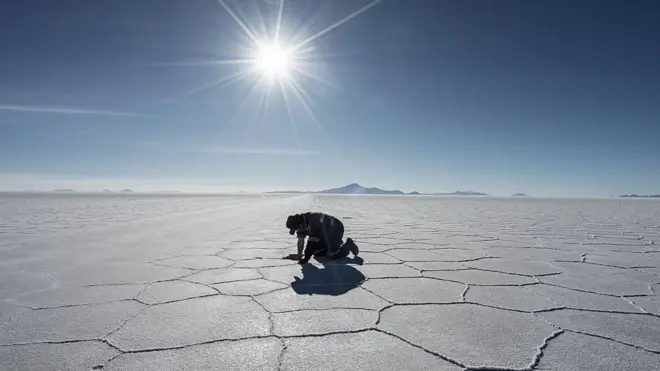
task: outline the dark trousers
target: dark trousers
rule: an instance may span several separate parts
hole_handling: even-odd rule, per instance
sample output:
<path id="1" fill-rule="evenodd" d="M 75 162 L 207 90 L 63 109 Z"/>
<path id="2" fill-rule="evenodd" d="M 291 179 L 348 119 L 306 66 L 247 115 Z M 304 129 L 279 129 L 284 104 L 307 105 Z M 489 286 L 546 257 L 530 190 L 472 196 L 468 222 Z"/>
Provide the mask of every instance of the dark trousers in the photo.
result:
<path id="1" fill-rule="evenodd" d="M 324 226 L 318 239 L 318 240 L 310 238 L 305 249 L 305 258 L 309 259 L 312 255 L 317 256 L 326 256 L 333 259 L 336 259 L 348 256 L 349 252 L 348 248 L 344 246 L 343 240 L 344 230 L 344 225 L 340 220 L 335 219 L 333 224 L 328 226 Z"/>

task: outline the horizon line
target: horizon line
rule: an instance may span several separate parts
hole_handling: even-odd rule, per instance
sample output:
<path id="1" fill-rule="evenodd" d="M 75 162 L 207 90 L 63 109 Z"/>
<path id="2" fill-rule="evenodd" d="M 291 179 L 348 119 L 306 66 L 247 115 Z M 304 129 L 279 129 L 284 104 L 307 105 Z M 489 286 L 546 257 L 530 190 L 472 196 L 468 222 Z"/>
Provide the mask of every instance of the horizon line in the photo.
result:
<path id="1" fill-rule="evenodd" d="M 310 194 L 330 196 L 383 196 L 394 197 L 398 196 L 407 197 L 417 197 L 421 196 L 434 197 L 469 198 L 503 198 L 526 199 L 534 198 L 539 199 L 640 199 L 657 199 L 658 197 L 625 197 L 625 195 L 593 196 L 582 196 L 572 195 L 558 196 L 528 195 L 524 197 L 517 197 L 513 194 L 507 195 L 460 195 L 427 193 L 413 194 L 408 193 L 400 194 L 344 194 L 322 193 L 322 191 L 214 191 L 172 190 L 133 190 L 129 188 L 121 190 L 79 190 L 63 188 L 62 189 L 44 190 L 32 190 L 28 189 L 18 190 L 0 190 L 0 194 L 27 194 L 25 193 L 40 194 L 46 193 L 53 194 L 136 194 L 176 194 L 183 195 L 187 194 L 208 195 L 217 195 L 240 194 L 252 195 L 267 194 Z"/>

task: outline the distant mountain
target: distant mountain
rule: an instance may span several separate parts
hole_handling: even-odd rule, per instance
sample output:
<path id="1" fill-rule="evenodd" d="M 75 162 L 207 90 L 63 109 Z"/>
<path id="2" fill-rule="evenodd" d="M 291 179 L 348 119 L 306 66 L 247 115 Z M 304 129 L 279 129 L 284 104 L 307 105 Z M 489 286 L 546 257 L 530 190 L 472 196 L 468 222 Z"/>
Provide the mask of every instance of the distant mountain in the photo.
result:
<path id="1" fill-rule="evenodd" d="M 454 191 L 456 192 L 446 193 L 433 193 L 433 195 L 445 195 L 464 196 L 489 196 L 488 194 L 479 192 L 469 191 Z"/>
<path id="2" fill-rule="evenodd" d="M 279 193 L 304 194 L 304 193 L 325 194 L 341 194 L 364 195 L 439 195 L 462 196 L 489 196 L 488 194 L 471 191 L 459 191 L 448 193 L 422 193 L 414 191 L 408 193 L 398 190 L 385 190 L 374 187 L 364 187 L 357 183 L 353 183 L 340 187 L 313 192 L 301 191 L 275 191 L 265 192 L 270 194 Z"/>
<path id="3" fill-rule="evenodd" d="M 526 197 L 529 196 L 523 193 L 516 193 L 511 196 L 513 197 Z"/>
<path id="4" fill-rule="evenodd" d="M 628 194 L 630 195 L 622 195 L 618 197 L 627 198 L 660 198 L 660 194 L 646 195 Z"/>
<path id="5" fill-rule="evenodd" d="M 373 187 L 369 188 L 364 187 L 356 183 L 353 183 L 342 187 L 324 190 L 316 192 L 314 193 L 325 194 L 364 194 L 371 195 L 378 194 L 401 195 L 406 194 L 399 190 L 384 190 L 377 188 Z"/>
<path id="6" fill-rule="evenodd" d="M 122 190 L 121 191 L 121 192 L 126 193 L 133 193 L 133 190 L 129 189 L 124 189 Z"/>
<path id="7" fill-rule="evenodd" d="M 75 190 L 71 189 L 57 189 L 53 190 L 53 192 L 75 192 Z"/>

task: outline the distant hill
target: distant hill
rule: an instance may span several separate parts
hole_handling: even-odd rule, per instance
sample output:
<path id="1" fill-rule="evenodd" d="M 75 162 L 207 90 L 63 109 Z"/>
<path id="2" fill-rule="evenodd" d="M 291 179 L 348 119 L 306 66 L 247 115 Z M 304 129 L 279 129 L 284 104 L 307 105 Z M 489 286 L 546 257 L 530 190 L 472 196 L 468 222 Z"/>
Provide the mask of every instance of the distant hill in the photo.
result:
<path id="1" fill-rule="evenodd" d="M 53 190 L 53 192 L 75 192 L 75 190 L 71 189 L 57 189 Z"/>
<path id="2" fill-rule="evenodd" d="M 126 193 L 133 193 L 133 190 L 129 189 L 124 189 L 122 190 L 121 191 L 121 192 Z"/>
<path id="3" fill-rule="evenodd" d="M 529 196 L 523 193 L 516 193 L 511 196 L 513 197 L 526 197 Z"/>
<path id="4" fill-rule="evenodd" d="M 353 183 L 342 187 L 324 190 L 316 192 L 314 193 L 325 194 L 366 194 L 368 195 L 381 194 L 402 195 L 406 193 L 399 190 L 384 190 L 377 188 L 373 187 L 369 188 L 364 187 L 356 183 Z"/>
<path id="5" fill-rule="evenodd" d="M 385 195 L 442 195 L 465 196 L 488 196 L 487 194 L 478 192 L 468 191 L 458 191 L 450 193 L 434 193 L 432 194 L 422 193 L 415 191 L 408 193 L 398 190 L 385 190 L 374 187 L 364 187 L 356 183 L 353 183 L 346 186 L 314 192 L 320 194 L 355 194 L 376 195 L 380 194 Z"/>
<path id="6" fill-rule="evenodd" d="M 489 196 L 488 194 L 479 192 L 471 191 L 454 191 L 456 192 L 446 193 L 433 193 L 433 195 L 445 195 L 464 196 Z"/>
<path id="7" fill-rule="evenodd" d="M 469 191 L 459 191 L 448 193 L 422 193 L 414 191 L 408 193 L 398 190 L 385 190 L 374 187 L 364 187 L 357 183 L 353 183 L 340 187 L 313 192 L 303 191 L 276 191 L 264 192 L 271 194 L 283 193 L 298 194 L 312 193 L 315 194 L 341 194 L 364 195 L 434 195 L 457 196 L 489 196 L 488 194 L 479 192 Z"/>
<path id="8" fill-rule="evenodd" d="M 627 198 L 660 198 L 660 194 L 646 195 L 628 194 L 630 195 L 622 195 L 618 197 Z"/>

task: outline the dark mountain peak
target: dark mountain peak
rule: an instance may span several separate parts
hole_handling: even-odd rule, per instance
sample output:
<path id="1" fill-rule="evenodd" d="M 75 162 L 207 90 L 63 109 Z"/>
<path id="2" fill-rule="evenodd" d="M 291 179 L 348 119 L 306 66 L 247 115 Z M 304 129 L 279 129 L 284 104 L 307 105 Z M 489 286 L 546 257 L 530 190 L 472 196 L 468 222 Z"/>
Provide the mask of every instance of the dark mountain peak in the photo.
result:
<path id="1" fill-rule="evenodd" d="M 369 188 L 364 187 L 356 183 L 352 183 L 338 188 L 329 189 L 317 192 L 315 193 L 328 194 L 371 194 L 369 195 L 378 194 L 405 194 L 401 191 L 397 190 L 384 190 L 377 188 L 373 187 Z"/>
<path id="2" fill-rule="evenodd" d="M 324 194 L 342 194 L 361 195 L 359 194 L 368 195 L 442 195 L 465 196 L 488 196 L 488 194 L 479 192 L 469 191 L 459 191 L 448 193 L 422 193 L 414 191 L 408 193 L 398 190 L 386 190 L 374 187 L 365 187 L 357 183 L 352 183 L 341 187 L 328 189 L 309 193 Z M 309 192 L 294 191 L 282 192 L 284 191 L 272 191 L 266 193 L 307 193 Z"/>
<path id="3" fill-rule="evenodd" d="M 660 194 L 641 195 L 637 194 L 625 194 L 618 197 L 627 198 L 660 198 Z"/>

